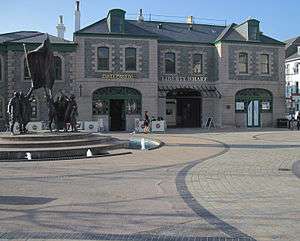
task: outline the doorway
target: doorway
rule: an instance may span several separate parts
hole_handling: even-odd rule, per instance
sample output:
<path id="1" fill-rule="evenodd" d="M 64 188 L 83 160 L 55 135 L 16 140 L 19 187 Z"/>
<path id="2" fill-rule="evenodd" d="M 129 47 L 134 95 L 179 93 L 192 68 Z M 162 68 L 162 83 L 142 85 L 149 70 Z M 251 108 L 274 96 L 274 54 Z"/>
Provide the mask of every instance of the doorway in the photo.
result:
<path id="1" fill-rule="evenodd" d="M 249 102 L 247 110 L 247 126 L 250 127 L 259 127 L 260 125 L 260 109 L 259 102 L 258 100 L 254 100 Z"/>
<path id="2" fill-rule="evenodd" d="M 112 99 L 114 100 L 110 100 L 110 130 L 113 131 L 121 131 L 125 130 L 126 119 L 125 112 L 125 101 L 123 100 L 116 100 Z"/>
<path id="3" fill-rule="evenodd" d="M 179 127 L 201 127 L 201 99 L 197 98 L 186 98 L 182 99 L 177 99 L 177 121 L 176 125 Z"/>

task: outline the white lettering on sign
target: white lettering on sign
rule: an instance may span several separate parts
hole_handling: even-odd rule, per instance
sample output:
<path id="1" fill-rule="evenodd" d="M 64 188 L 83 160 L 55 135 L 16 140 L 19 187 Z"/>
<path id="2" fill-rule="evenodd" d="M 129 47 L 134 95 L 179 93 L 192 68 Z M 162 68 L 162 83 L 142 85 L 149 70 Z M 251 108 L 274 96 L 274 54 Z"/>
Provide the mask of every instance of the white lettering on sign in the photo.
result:
<path id="1" fill-rule="evenodd" d="M 164 81 L 176 81 L 183 82 L 188 81 L 203 82 L 207 82 L 207 77 L 199 76 L 184 76 L 172 75 L 168 75 L 166 76 L 161 76 L 161 80 Z"/>

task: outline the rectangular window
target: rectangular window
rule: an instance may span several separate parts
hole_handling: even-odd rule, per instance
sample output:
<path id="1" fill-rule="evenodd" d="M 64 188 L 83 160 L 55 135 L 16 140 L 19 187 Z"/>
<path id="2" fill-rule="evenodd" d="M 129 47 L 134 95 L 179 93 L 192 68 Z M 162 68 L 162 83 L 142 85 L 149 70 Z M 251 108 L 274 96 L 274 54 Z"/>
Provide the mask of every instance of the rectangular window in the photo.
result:
<path id="1" fill-rule="evenodd" d="M 97 55 L 98 59 L 98 70 L 109 70 L 109 48 L 107 47 L 99 47 L 97 53 L 98 51 Z"/>
<path id="2" fill-rule="evenodd" d="M 296 88 L 295 86 L 296 90 L 295 93 L 298 94 L 299 94 L 299 82 L 297 80 L 296 84 Z"/>
<path id="3" fill-rule="evenodd" d="M 125 70 L 128 71 L 136 71 L 136 48 L 126 48 L 125 51 Z"/>
<path id="4" fill-rule="evenodd" d="M 175 53 L 174 53 L 168 52 L 170 53 L 165 53 L 165 73 L 168 74 L 174 74 L 175 72 Z"/>
<path id="5" fill-rule="evenodd" d="M 268 74 L 270 73 L 269 68 L 269 55 L 267 54 L 261 54 L 261 73 L 264 74 Z"/>
<path id="6" fill-rule="evenodd" d="M 239 53 L 239 73 L 248 73 L 248 54 L 246 53 Z"/>
<path id="7" fill-rule="evenodd" d="M 193 73 L 196 74 L 202 74 L 203 72 L 203 55 L 201 54 L 194 54 L 193 57 Z"/>

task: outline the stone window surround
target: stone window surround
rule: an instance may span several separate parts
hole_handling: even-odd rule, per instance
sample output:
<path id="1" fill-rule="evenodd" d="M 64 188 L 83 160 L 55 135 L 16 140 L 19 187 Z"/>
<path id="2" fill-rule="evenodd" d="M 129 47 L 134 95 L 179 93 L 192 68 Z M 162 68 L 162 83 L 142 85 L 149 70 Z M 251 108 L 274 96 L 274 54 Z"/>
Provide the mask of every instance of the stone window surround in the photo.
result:
<path id="1" fill-rule="evenodd" d="M 61 59 L 62 67 L 62 79 L 60 80 L 55 80 L 55 82 L 64 82 L 65 78 L 65 59 L 62 55 L 57 52 L 53 52 L 53 54 L 55 57 L 59 57 Z M 25 53 L 21 59 L 21 79 L 25 82 L 31 82 L 31 79 L 25 79 L 24 75 L 25 61 Z M 26 67 L 27 69 L 27 66 Z"/>
<path id="2" fill-rule="evenodd" d="M 273 65 L 274 61 L 273 60 L 274 56 L 273 52 L 264 50 L 265 51 L 260 51 L 256 52 L 256 59 L 257 57 L 256 65 L 258 72 L 259 75 L 262 76 L 272 76 L 274 71 L 273 72 L 274 68 L 274 63 Z M 267 73 L 262 73 L 261 70 L 261 55 L 264 54 L 265 54 L 269 56 L 269 71 L 268 75 Z"/>
<path id="3" fill-rule="evenodd" d="M 134 44 L 127 44 L 125 45 L 120 45 L 120 62 L 121 70 L 126 73 L 137 73 L 142 72 L 142 63 L 143 59 L 142 54 L 142 46 L 141 46 Z M 135 48 L 136 50 L 136 70 L 126 70 L 125 67 L 125 49 L 128 48 Z"/>
<path id="4" fill-rule="evenodd" d="M 104 43 L 100 43 L 94 44 L 92 46 L 93 48 L 92 53 L 93 51 L 92 60 L 92 68 L 95 72 L 100 73 L 104 73 L 113 72 L 113 54 L 115 53 L 114 49 L 114 45 L 109 44 L 102 42 Z M 100 48 L 101 47 L 105 47 L 109 48 L 109 69 L 107 70 L 99 70 L 98 67 L 98 48 Z"/>
<path id="5" fill-rule="evenodd" d="M 4 59 L 0 54 L 0 69 L 1 67 L 0 72 L 1 76 L 0 77 L 0 81 L 4 81 Z"/>
<path id="6" fill-rule="evenodd" d="M 178 56 L 180 52 L 181 51 L 175 50 L 171 49 L 173 48 L 167 48 L 169 49 L 165 49 L 160 52 L 161 54 L 161 58 L 162 64 L 161 69 L 162 67 L 162 73 L 165 75 L 176 75 L 178 73 L 179 65 L 179 60 Z M 165 54 L 168 53 L 174 53 L 175 55 L 175 73 L 169 74 L 171 73 L 166 73 L 165 66 Z"/>
<path id="7" fill-rule="evenodd" d="M 234 60 L 235 74 L 237 75 L 244 76 L 248 76 L 252 74 L 253 73 L 251 61 L 253 57 L 251 54 L 251 51 L 247 50 L 243 50 L 242 49 L 238 50 L 235 50 L 234 53 Z M 239 55 L 240 53 L 244 53 L 248 54 L 248 71 L 247 73 L 243 73 L 239 72 Z"/>
<path id="8" fill-rule="evenodd" d="M 192 50 L 194 51 L 189 51 L 189 65 L 190 73 L 194 75 L 205 76 L 207 76 L 207 63 L 208 59 L 207 56 L 207 52 L 203 51 Z M 202 73 L 194 73 L 193 70 L 193 58 L 194 54 L 201 54 L 202 56 Z"/>

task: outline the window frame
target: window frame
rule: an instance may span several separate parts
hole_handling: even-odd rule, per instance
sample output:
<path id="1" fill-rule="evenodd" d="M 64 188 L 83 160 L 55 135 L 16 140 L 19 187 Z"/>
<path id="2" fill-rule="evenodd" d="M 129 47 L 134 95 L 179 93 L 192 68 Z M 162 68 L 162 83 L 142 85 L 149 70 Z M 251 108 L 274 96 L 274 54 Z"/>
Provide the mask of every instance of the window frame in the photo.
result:
<path id="1" fill-rule="evenodd" d="M 98 46 L 97 49 L 97 65 L 96 67 L 97 71 L 103 72 L 108 71 L 110 71 L 110 51 L 111 51 L 109 47 L 105 46 Z M 107 59 L 107 68 L 103 69 L 100 68 L 100 59 Z M 99 50 L 101 49 L 106 49 L 108 51 L 107 54 L 107 58 L 100 58 L 100 52 Z"/>
<path id="2" fill-rule="evenodd" d="M 126 72 L 136 72 L 137 70 L 137 48 L 135 47 L 125 47 L 124 54 L 124 58 L 125 62 L 124 67 Z M 130 50 L 134 50 L 135 52 L 134 60 L 133 63 L 135 64 L 131 65 L 135 67 L 133 68 L 127 68 L 130 66 L 130 62 L 128 62 L 128 59 L 133 58 L 133 54 L 132 56 L 127 56 L 127 51 L 129 51 Z"/>
<path id="3" fill-rule="evenodd" d="M 264 54 L 260 54 L 260 73 L 264 75 L 269 75 L 270 73 L 270 55 L 268 54 L 262 53 Z M 265 63 L 263 63 L 263 56 L 267 56 L 267 60 L 266 58 L 267 62 Z M 264 73 L 264 68 L 267 67 L 267 71 L 265 72 Z"/>
<path id="4" fill-rule="evenodd" d="M 241 74 L 249 74 L 249 54 L 246 52 L 239 52 L 238 55 L 238 73 Z M 244 62 L 245 63 L 241 62 L 241 58 L 244 57 L 241 55 L 244 55 L 246 61 Z M 245 71 L 241 71 L 242 64 L 246 66 L 243 67 L 245 67 Z"/>
<path id="5" fill-rule="evenodd" d="M 192 62 L 193 66 L 192 64 L 193 71 L 193 74 L 203 74 L 203 53 L 193 53 L 192 58 L 193 64 Z M 200 72 L 196 71 L 195 70 L 196 65 L 200 63 L 195 63 L 195 56 L 201 56 L 200 61 L 201 59 L 200 66 L 201 71 Z"/>
<path id="6" fill-rule="evenodd" d="M 176 54 L 175 52 L 167 51 L 169 52 L 165 52 L 164 55 L 164 60 L 165 74 L 176 74 Z M 172 71 L 168 71 L 167 64 L 167 62 L 169 58 L 168 59 L 167 55 L 172 55 L 174 59 L 173 58 L 172 68 L 173 66 Z"/>

